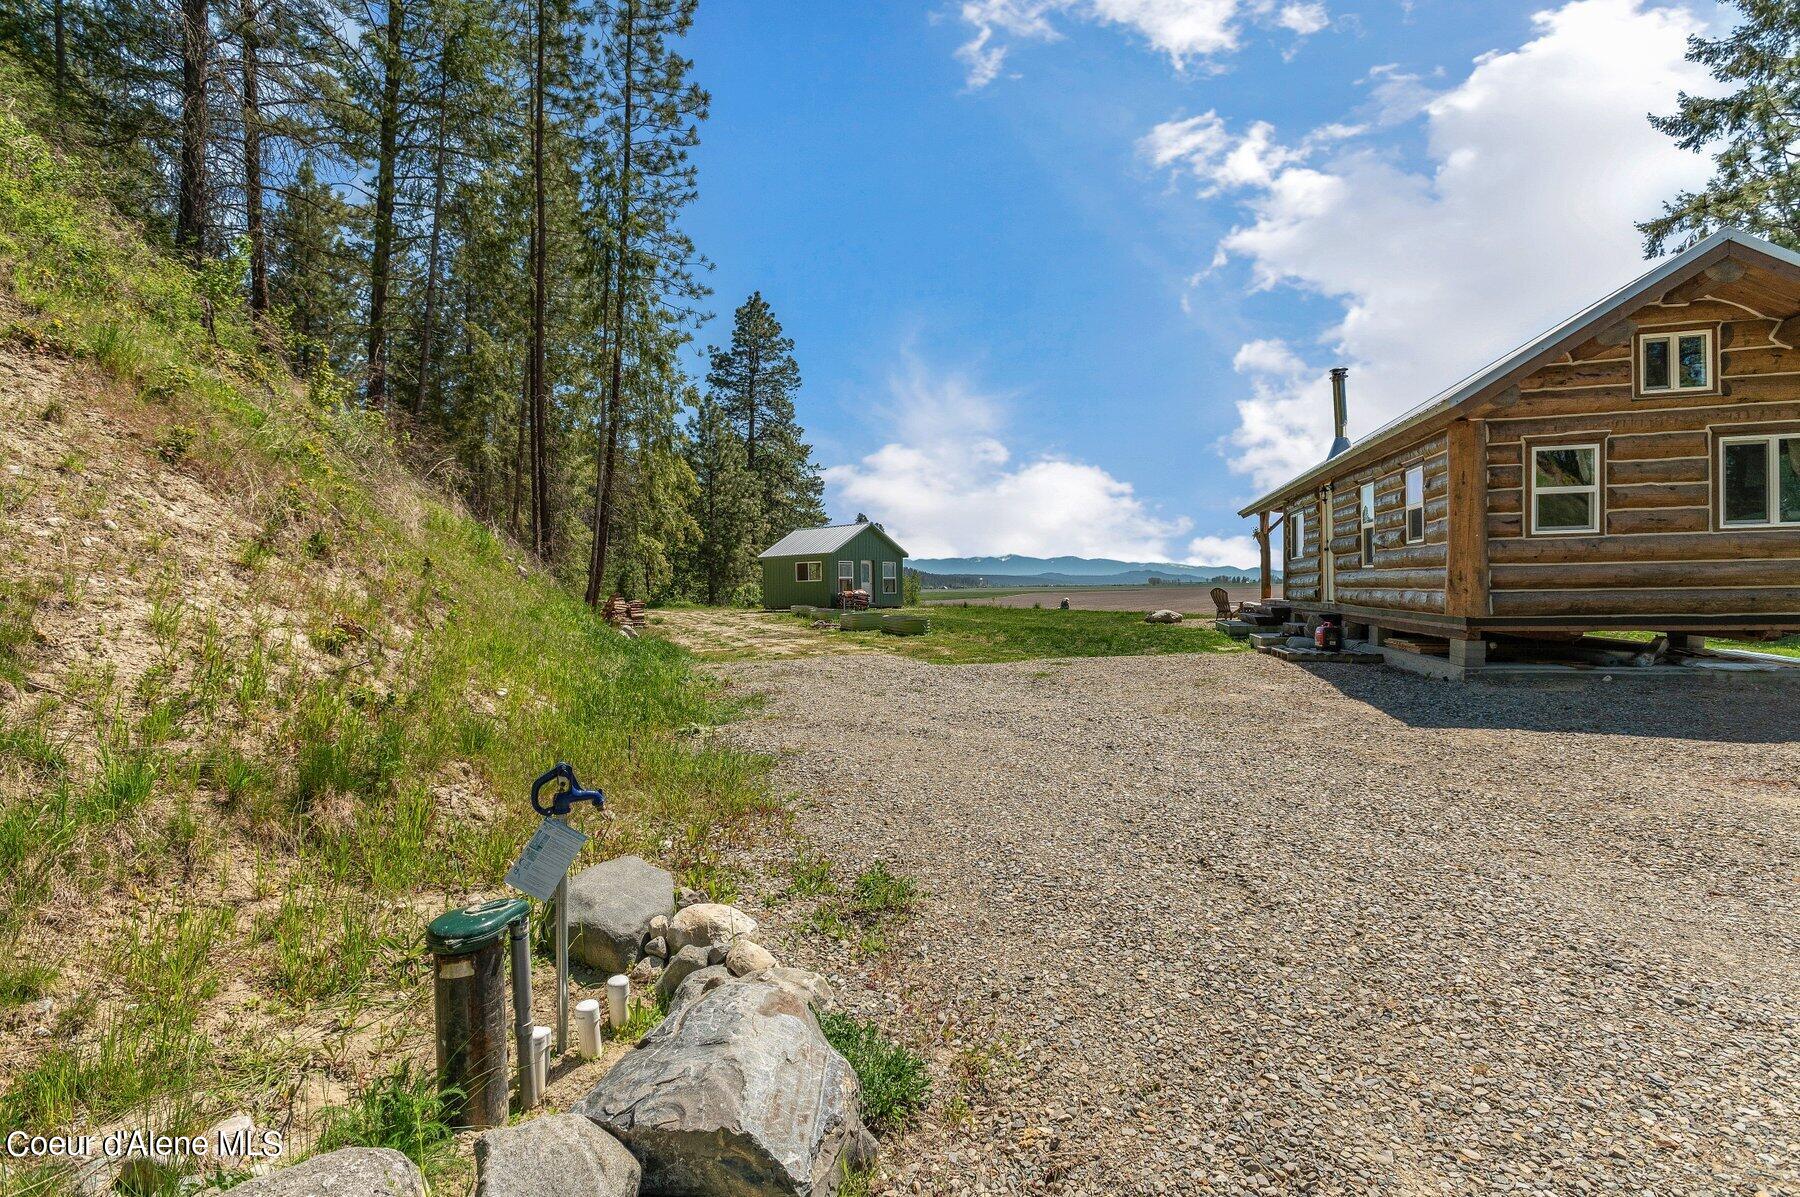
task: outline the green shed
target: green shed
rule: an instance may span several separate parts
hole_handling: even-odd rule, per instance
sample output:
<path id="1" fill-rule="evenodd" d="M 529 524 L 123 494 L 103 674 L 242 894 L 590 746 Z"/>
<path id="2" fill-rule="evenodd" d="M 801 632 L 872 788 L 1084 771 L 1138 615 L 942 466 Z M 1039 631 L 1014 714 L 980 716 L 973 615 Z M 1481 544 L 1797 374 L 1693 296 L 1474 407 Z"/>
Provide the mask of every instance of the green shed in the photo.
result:
<path id="1" fill-rule="evenodd" d="M 868 590 L 873 608 L 897 608 L 903 604 L 903 568 L 907 552 L 880 525 L 860 516 L 856 523 L 793 531 L 760 554 L 764 608 L 783 609 L 800 605 L 832 607 L 832 595 L 843 588 Z"/>

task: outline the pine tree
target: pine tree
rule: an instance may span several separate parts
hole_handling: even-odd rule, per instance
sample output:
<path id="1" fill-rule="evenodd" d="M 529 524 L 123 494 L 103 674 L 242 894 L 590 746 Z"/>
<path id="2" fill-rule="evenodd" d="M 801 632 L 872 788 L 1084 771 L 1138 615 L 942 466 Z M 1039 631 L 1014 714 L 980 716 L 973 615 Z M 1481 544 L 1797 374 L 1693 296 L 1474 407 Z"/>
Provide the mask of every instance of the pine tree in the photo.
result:
<path id="1" fill-rule="evenodd" d="M 755 552 L 793 529 L 822 523 L 825 517 L 822 500 L 823 484 L 796 417 L 794 397 L 802 384 L 792 339 L 786 336 L 767 303 L 757 291 L 736 310 L 729 348 L 710 350 L 711 367 L 706 381 L 713 398 L 727 413 L 744 446 L 746 467 L 755 479 L 760 518 L 752 536 Z"/>
<path id="2" fill-rule="evenodd" d="M 290 354 L 303 374 L 324 365 L 344 372 L 352 368 L 357 350 L 355 317 L 360 270 L 349 235 L 353 214 L 350 205 L 332 188 L 319 180 L 311 159 L 302 160 L 281 204 L 271 215 L 269 225 L 271 308 L 284 320 L 292 339 Z"/>
<path id="3" fill-rule="evenodd" d="M 1662 217 L 1640 224 L 1648 256 L 1658 256 L 1671 246 L 1683 249 L 1723 226 L 1737 226 L 1791 248 L 1800 249 L 1800 9 L 1790 0 L 1733 0 L 1744 19 L 1729 35 L 1718 39 L 1690 38 L 1687 59 L 1707 67 L 1714 78 L 1737 89 L 1717 98 L 1680 94 L 1675 114 L 1651 117 L 1651 123 L 1685 149 L 1698 151 L 1722 142 L 1714 157 L 1715 173 L 1703 191 L 1681 193 L 1665 205 Z"/>
<path id="4" fill-rule="evenodd" d="M 683 590 L 715 605 L 730 597 L 748 577 L 756 549 L 752 542 L 760 527 L 756 480 L 749 472 L 743 443 L 726 408 L 712 397 L 701 397 L 691 418 L 684 452 L 696 482 L 693 510 L 698 538 L 680 579 Z"/>

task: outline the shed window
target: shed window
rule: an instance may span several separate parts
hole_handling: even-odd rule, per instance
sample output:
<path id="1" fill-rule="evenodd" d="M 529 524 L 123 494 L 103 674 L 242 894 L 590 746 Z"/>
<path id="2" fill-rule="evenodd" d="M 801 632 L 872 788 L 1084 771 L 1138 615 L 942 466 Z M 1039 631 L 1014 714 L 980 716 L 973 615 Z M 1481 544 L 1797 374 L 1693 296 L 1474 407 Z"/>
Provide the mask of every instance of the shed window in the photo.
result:
<path id="1" fill-rule="evenodd" d="M 1424 466 L 1414 466 L 1407 469 L 1404 480 L 1405 526 L 1405 539 L 1409 544 L 1422 542 L 1425 538 L 1424 483 Z"/>
<path id="2" fill-rule="evenodd" d="M 1726 438 L 1721 441 L 1721 525 L 1741 527 L 1772 526 L 1800 524 L 1800 435 Z"/>
<path id="3" fill-rule="evenodd" d="M 795 562 L 795 581 L 801 583 L 817 582 L 823 579 L 823 566 L 821 561 Z"/>
<path id="4" fill-rule="evenodd" d="M 1639 339 L 1639 392 L 1645 394 L 1711 390 L 1713 382 L 1713 335 L 1710 329 L 1648 335 Z"/>
<path id="5" fill-rule="evenodd" d="M 1562 446 L 1535 446 L 1532 451 L 1532 530 L 1536 533 L 1594 533 L 1599 529 L 1598 445 Z"/>
<path id="6" fill-rule="evenodd" d="M 849 581 L 854 583 L 855 573 L 855 562 L 850 560 L 840 560 L 838 563 L 837 576 L 840 581 Z"/>
<path id="7" fill-rule="evenodd" d="M 1369 568 L 1373 565 L 1375 537 L 1375 483 L 1370 482 L 1361 484 L 1359 494 L 1359 524 L 1362 568 Z"/>
<path id="8" fill-rule="evenodd" d="M 882 564 L 882 593 L 888 595 L 897 594 L 898 570 L 897 563 L 885 560 Z"/>

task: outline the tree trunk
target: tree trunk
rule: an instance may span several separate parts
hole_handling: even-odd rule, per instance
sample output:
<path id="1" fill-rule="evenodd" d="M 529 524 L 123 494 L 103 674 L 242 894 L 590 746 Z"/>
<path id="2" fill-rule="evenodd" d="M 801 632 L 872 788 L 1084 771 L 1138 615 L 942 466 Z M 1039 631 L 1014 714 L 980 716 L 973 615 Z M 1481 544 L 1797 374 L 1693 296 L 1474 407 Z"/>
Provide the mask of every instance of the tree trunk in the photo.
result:
<path id="1" fill-rule="evenodd" d="M 633 63 L 635 24 L 634 0 L 626 0 L 625 45 L 622 94 L 623 109 L 619 215 L 616 239 L 618 257 L 615 329 L 611 370 L 605 406 L 606 439 L 600 488 L 586 598 L 589 605 L 597 605 L 605 570 L 613 502 L 626 304 L 629 273 L 633 115 Z"/>
<path id="2" fill-rule="evenodd" d="M 532 550 L 541 557 L 549 554 L 548 501 L 549 483 L 546 458 L 547 422 L 546 346 L 547 326 L 547 213 L 545 169 L 546 109 L 545 84 L 546 32 L 544 0 L 537 0 L 535 7 L 535 35 L 532 95 L 533 218 L 530 253 L 532 280 L 528 376 L 529 381 L 530 445 L 532 488 L 531 516 Z"/>
<path id="3" fill-rule="evenodd" d="M 593 525 L 598 528 L 601 518 L 601 497 L 605 475 L 605 428 L 595 440 L 595 465 L 592 518 Z M 614 260 L 609 248 L 603 258 L 603 289 L 600 309 L 603 321 L 611 310 L 614 284 Z M 594 603 L 595 580 L 602 563 L 600 556 L 600 540 L 595 537 L 590 546 L 589 576 L 584 598 L 590 605 Z M 616 341 L 622 330 L 615 326 L 611 331 L 611 339 Z"/>
<path id="4" fill-rule="evenodd" d="M 262 139 L 259 89 L 260 85 L 255 0 L 243 0 L 241 11 L 242 27 L 242 115 L 244 146 L 244 193 L 250 276 L 249 306 L 253 319 L 260 319 L 269 308 L 266 243 L 263 216 Z"/>
<path id="5" fill-rule="evenodd" d="M 405 10 L 403 0 L 388 0 L 387 23 L 383 53 L 383 81 L 379 115 L 379 136 L 376 199 L 374 215 L 369 316 L 367 402 L 371 408 L 384 408 L 387 398 L 387 314 L 395 222 L 397 151 Z"/>
<path id="6" fill-rule="evenodd" d="M 430 388 L 436 303 L 441 255 L 441 214 L 445 173 L 445 145 L 447 110 L 447 76 L 449 36 L 446 30 L 438 67 L 439 74 L 436 94 L 437 116 L 434 155 L 434 170 L 430 229 L 418 368 L 412 410 L 415 415 L 419 413 Z"/>
<path id="7" fill-rule="evenodd" d="M 182 0 L 182 88 L 177 225 L 177 242 L 196 266 L 204 260 L 207 222 L 207 198 L 206 160 L 209 129 L 208 94 L 211 42 L 207 0 Z"/>
<path id="8" fill-rule="evenodd" d="M 530 386 L 528 370 L 522 380 L 515 430 L 515 439 L 510 494 L 509 532 L 515 541 L 521 541 L 521 500 L 525 489 L 527 432 Z"/>

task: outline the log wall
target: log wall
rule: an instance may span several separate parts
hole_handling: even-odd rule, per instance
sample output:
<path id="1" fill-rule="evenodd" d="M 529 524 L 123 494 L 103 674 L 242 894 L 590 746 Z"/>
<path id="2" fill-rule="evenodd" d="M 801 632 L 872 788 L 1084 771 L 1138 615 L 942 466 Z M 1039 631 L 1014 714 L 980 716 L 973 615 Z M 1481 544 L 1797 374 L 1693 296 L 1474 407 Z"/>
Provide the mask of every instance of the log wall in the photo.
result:
<path id="1" fill-rule="evenodd" d="M 1691 395 L 1644 397 L 1633 386 L 1635 339 L 1586 359 L 1547 364 L 1521 381 L 1518 403 L 1485 419 L 1489 606 L 1491 616 L 1800 616 L 1800 529 L 1722 529 L 1718 520 L 1718 438 L 1744 432 L 1800 431 L 1800 351 L 1775 339 L 1780 320 L 1800 308 L 1800 293 L 1776 299 L 1765 282 L 1757 295 L 1771 309 L 1706 297 L 1684 305 L 1647 304 L 1626 316 L 1640 333 L 1709 328 L 1715 333 L 1715 390 Z M 1529 447 L 1553 442 L 1592 443 L 1602 447 L 1600 535 L 1531 534 Z"/>

